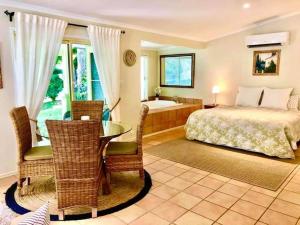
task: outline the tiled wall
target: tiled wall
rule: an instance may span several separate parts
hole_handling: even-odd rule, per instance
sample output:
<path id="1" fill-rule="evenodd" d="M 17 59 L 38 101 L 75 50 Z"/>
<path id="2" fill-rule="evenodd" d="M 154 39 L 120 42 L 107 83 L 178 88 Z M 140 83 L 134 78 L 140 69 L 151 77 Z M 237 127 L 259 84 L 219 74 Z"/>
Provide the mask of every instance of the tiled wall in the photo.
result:
<path id="1" fill-rule="evenodd" d="M 148 134 L 180 126 L 184 125 L 186 123 L 187 119 L 191 113 L 197 110 L 202 108 L 202 100 L 200 99 L 194 99 L 180 98 L 179 102 L 184 104 L 179 106 L 164 108 L 166 109 L 160 109 L 150 110 L 145 122 L 144 133 L 144 134 Z M 161 100 L 172 100 L 172 98 L 164 98 L 160 97 Z"/>

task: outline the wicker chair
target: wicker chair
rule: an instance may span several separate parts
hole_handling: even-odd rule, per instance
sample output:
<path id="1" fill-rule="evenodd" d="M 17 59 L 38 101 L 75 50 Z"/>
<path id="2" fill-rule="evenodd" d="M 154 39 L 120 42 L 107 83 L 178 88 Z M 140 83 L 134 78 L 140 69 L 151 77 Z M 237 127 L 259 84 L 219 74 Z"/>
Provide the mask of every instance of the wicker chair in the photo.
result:
<path id="1" fill-rule="evenodd" d="M 72 119 L 75 120 L 80 120 L 81 118 L 81 116 L 89 116 L 91 120 L 102 120 L 103 109 L 104 103 L 103 101 L 72 101 Z"/>
<path id="2" fill-rule="evenodd" d="M 13 108 L 10 113 L 14 126 L 17 140 L 18 150 L 18 190 L 20 195 L 23 186 L 23 182 L 27 177 L 28 185 L 31 177 L 42 176 L 54 176 L 53 159 L 52 150 L 50 146 L 42 146 L 32 147 L 32 135 L 31 130 L 30 121 L 26 107 L 22 106 L 24 107 Z"/>
<path id="3" fill-rule="evenodd" d="M 98 194 L 103 174 L 102 166 L 103 160 L 100 150 L 100 141 L 99 137 L 100 125 L 99 121 L 94 120 L 84 121 L 65 121 L 47 120 L 46 123 L 52 147 L 56 180 L 56 189 L 58 201 L 59 219 L 63 221 L 64 215 L 64 210 L 71 207 L 84 206 L 88 206 L 92 208 L 92 217 L 97 217 Z"/>
<path id="4" fill-rule="evenodd" d="M 106 152 L 105 161 L 105 165 L 108 179 L 110 178 L 111 172 L 129 171 L 133 171 L 138 170 L 141 178 L 144 178 L 143 159 L 142 143 L 143 135 L 143 129 L 145 120 L 147 116 L 149 109 L 147 105 L 143 105 L 140 114 L 140 118 L 139 123 L 137 127 L 137 136 L 135 142 L 110 142 L 107 147 Z"/>

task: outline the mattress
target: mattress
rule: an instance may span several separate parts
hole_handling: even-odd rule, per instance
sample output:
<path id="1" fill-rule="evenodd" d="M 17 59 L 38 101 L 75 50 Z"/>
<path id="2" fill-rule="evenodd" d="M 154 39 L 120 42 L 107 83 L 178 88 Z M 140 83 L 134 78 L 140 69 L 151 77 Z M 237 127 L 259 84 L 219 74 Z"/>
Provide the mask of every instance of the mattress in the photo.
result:
<path id="1" fill-rule="evenodd" d="M 186 138 L 190 140 L 196 140 L 218 145 L 222 145 L 246 150 L 265 154 L 269 156 L 275 156 L 281 158 L 295 158 L 293 150 L 297 148 L 296 142 L 300 140 L 300 112 L 296 111 L 292 111 L 272 109 L 251 107 L 241 107 L 235 106 L 231 107 L 227 106 L 222 106 L 211 109 L 199 110 L 192 113 L 189 117 L 185 126 L 186 134 Z"/>

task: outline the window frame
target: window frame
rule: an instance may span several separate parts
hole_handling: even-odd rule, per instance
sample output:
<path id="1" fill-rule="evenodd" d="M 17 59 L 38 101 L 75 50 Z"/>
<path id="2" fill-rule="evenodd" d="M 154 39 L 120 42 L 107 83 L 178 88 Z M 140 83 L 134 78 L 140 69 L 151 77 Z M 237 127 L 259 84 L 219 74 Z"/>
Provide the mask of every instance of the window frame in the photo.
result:
<path id="1" fill-rule="evenodd" d="M 160 55 L 160 87 L 165 87 L 182 88 L 194 88 L 195 70 L 195 53 L 185 53 L 183 54 L 174 54 Z M 162 73 L 162 61 L 164 58 L 179 57 L 185 57 L 183 56 L 188 56 L 192 58 L 191 69 L 191 85 L 187 86 L 183 85 L 172 85 L 164 84 L 162 81 L 163 78 Z"/>

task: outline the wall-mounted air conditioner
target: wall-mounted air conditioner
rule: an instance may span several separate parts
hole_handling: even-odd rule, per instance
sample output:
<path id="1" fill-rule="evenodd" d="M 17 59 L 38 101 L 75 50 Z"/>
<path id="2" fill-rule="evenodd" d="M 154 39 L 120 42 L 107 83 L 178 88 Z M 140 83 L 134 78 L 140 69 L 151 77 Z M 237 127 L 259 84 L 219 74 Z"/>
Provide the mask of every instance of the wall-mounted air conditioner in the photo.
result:
<path id="1" fill-rule="evenodd" d="M 283 45 L 287 45 L 289 42 L 289 32 L 282 32 L 278 33 L 271 33 L 267 34 L 255 35 L 247 36 L 246 39 L 246 44 L 248 48 L 261 47 L 274 46 Z"/>

